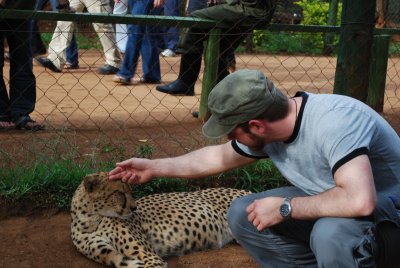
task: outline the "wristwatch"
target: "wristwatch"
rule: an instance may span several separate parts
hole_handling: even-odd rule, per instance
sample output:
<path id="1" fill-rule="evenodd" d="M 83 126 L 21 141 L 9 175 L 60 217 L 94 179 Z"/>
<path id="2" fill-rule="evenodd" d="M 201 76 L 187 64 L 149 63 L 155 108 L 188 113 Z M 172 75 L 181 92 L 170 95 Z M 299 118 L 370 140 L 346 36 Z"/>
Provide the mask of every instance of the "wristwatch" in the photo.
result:
<path id="1" fill-rule="evenodd" d="M 290 201 L 291 201 L 292 197 L 286 197 L 284 201 L 280 207 L 280 212 L 281 216 L 285 219 L 289 219 L 291 218 L 292 208 Z"/>

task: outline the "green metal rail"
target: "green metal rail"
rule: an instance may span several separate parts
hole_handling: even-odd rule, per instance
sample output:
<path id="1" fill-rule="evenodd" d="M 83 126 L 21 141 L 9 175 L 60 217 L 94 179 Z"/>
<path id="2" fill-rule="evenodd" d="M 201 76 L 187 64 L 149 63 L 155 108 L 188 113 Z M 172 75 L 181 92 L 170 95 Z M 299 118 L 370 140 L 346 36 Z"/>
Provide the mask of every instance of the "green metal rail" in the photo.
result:
<path id="1" fill-rule="evenodd" d="M 193 26 L 200 28 L 218 27 L 218 22 L 211 20 L 201 19 L 190 17 L 143 15 L 121 15 L 98 13 L 83 13 L 79 12 L 73 13 L 62 12 L 44 11 L 14 10 L 0 9 L 0 19 L 33 19 L 53 21 L 75 21 L 93 23 L 91 22 L 133 24 L 158 25 L 173 27 L 185 28 Z M 270 24 L 260 29 L 264 29 L 270 31 L 301 32 L 315 33 L 319 32 L 324 33 L 340 33 L 342 27 L 336 26 L 302 25 L 283 24 Z M 374 34 L 385 35 L 391 35 L 400 34 L 400 29 L 394 28 L 378 28 L 374 30 Z"/>

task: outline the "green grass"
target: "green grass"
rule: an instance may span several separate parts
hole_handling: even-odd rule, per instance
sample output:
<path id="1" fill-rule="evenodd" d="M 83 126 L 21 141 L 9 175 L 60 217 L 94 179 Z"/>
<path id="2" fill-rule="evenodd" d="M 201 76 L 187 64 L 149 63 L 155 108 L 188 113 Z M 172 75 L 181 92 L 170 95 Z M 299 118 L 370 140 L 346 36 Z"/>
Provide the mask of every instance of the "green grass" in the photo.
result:
<path id="1" fill-rule="evenodd" d="M 73 193 L 85 175 L 95 172 L 111 170 L 115 164 L 115 158 L 111 156 L 109 161 L 100 161 L 100 156 L 93 156 L 88 159 L 77 161 L 71 158 L 57 156 L 55 157 L 39 157 L 38 160 L 30 165 L 17 165 L 13 167 L 7 167 L 3 166 L 0 170 L 0 193 L 1 199 L 13 202 L 22 202 L 28 199 L 41 206 L 53 206 L 64 209 L 68 209 Z M 221 175 L 196 180 L 190 179 L 158 178 L 148 183 L 140 185 L 134 187 L 133 191 L 135 198 L 150 194 L 163 192 L 182 191 L 189 191 L 209 187 L 231 187 L 249 190 L 256 192 L 285 184 L 279 173 L 270 160 L 261 160 L 244 168 L 236 169 Z M 153 148 L 149 145 L 139 145 L 137 148 L 137 156 L 151 158 L 153 153 Z M 114 149 L 115 152 L 121 152 L 121 150 Z"/>

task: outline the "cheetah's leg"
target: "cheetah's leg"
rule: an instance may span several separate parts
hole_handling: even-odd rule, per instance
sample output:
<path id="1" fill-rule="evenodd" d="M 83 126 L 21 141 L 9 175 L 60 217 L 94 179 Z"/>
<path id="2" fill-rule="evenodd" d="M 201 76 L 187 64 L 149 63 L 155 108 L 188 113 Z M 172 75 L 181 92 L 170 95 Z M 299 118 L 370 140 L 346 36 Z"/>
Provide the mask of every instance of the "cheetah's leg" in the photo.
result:
<path id="1" fill-rule="evenodd" d="M 87 257 L 97 262 L 108 265 L 114 267 L 146 268 L 146 267 L 143 261 L 137 259 L 133 259 L 118 252 L 111 244 L 108 240 L 103 237 L 94 235 L 86 235 L 81 241 L 85 242 L 78 243 L 74 242 L 79 251 Z"/>

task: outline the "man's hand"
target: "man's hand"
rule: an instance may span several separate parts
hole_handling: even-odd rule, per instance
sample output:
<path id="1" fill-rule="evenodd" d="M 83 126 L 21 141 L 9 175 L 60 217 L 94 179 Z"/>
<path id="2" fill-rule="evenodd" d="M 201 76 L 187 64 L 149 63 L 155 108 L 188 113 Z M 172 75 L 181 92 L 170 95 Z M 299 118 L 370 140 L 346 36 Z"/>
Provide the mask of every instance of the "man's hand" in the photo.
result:
<path id="1" fill-rule="evenodd" d="M 126 182 L 130 184 L 141 184 L 150 181 L 153 177 L 151 169 L 151 161 L 153 160 L 138 158 L 132 158 L 116 164 L 116 168 L 115 168 L 109 172 L 109 179 L 112 180 L 121 179 L 121 181 Z"/>
<path id="2" fill-rule="evenodd" d="M 265 198 L 256 200 L 248 206 L 246 210 L 248 214 L 248 220 L 256 227 L 259 232 L 267 228 L 277 224 L 283 221 L 283 217 L 280 214 L 280 208 L 285 198 L 277 197 L 267 197 Z"/>

